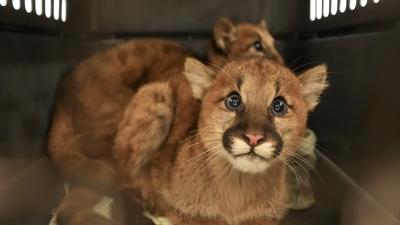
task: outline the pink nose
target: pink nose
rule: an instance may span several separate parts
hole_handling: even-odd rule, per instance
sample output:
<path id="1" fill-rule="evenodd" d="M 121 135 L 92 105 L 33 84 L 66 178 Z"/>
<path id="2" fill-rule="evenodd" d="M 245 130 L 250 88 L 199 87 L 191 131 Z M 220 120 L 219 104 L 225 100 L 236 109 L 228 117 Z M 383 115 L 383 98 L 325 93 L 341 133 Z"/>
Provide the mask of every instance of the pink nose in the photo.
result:
<path id="1" fill-rule="evenodd" d="M 258 145 L 261 140 L 264 139 L 264 136 L 259 134 L 247 134 L 246 132 L 245 137 L 246 135 L 246 140 L 250 146 L 254 146 Z"/>

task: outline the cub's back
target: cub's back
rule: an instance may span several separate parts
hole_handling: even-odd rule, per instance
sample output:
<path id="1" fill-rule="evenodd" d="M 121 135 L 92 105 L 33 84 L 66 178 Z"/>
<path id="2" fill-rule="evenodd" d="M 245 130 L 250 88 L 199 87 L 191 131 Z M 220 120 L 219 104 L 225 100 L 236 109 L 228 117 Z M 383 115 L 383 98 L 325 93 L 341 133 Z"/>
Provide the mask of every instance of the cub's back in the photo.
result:
<path id="1" fill-rule="evenodd" d="M 85 153 L 96 157 L 107 153 L 112 141 L 117 125 L 121 118 L 123 110 L 139 86 L 149 81 L 160 80 L 167 80 L 183 67 L 184 58 L 188 55 L 186 51 L 176 43 L 159 39 L 143 39 L 139 40 L 130 41 L 96 54 L 79 64 L 73 72 L 67 76 L 61 86 L 59 97 L 56 104 L 56 108 L 53 120 L 53 126 L 57 123 L 60 116 L 69 117 L 69 125 L 83 141 L 80 143 L 87 146 L 81 148 Z"/>

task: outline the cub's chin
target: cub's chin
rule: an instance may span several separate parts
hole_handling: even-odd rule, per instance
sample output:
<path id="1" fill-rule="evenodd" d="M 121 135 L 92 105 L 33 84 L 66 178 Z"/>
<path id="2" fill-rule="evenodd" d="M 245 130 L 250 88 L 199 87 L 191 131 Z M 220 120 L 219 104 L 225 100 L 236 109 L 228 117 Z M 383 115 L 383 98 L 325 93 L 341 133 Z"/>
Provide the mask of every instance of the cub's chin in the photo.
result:
<path id="1" fill-rule="evenodd" d="M 250 146 L 242 140 L 238 138 L 233 138 L 231 146 L 229 150 L 229 160 L 233 168 L 234 168 L 242 172 L 255 174 L 257 173 L 261 173 L 267 170 L 272 164 L 276 157 L 276 151 L 274 145 L 270 142 L 266 142 L 256 146 Z"/>
<path id="2" fill-rule="evenodd" d="M 271 164 L 270 160 L 263 159 L 258 157 L 259 156 L 251 155 L 242 155 L 244 156 L 232 157 L 231 156 L 230 163 L 231 163 L 233 168 L 242 172 L 254 174 L 259 173 L 261 173 L 265 171 L 269 168 Z"/>

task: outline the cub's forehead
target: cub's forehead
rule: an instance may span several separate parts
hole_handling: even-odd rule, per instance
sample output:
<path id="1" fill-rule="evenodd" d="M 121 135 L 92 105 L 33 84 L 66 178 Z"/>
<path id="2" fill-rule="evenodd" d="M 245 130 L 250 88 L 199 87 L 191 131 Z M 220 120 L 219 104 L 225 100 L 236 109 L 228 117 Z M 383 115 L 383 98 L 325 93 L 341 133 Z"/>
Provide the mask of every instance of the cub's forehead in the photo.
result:
<path id="1" fill-rule="evenodd" d="M 233 62 L 228 64 L 218 73 L 217 78 L 216 87 L 218 87 L 216 91 L 222 95 L 226 95 L 230 92 L 235 91 L 239 92 L 243 97 L 248 96 L 257 96 L 257 98 L 268 98 L 272 96 L 279 95 L 286 93 L 290 95 L 294 94 L 295 96 L 300 90 L 300 84 L 294 74 L 289 70 L 283 66 L 270 61 L 262 57 L 254 57 Z"/>
<path id="2" fill-rule="evenodd" d="M 268 42 L 268 43 L 274 40 L 268 30 L 259 26 L 259 25 L 247 23 L 242 23 L 237 26 L 237 31 L 239 35 L 256 36 Z"/>
<path id="3" fill-rule="evenodd" d="M 266 29 L 262 27 L 257 24 L 247 23 L 239 23 L 236 28 L 237 28 L 237 32 L 242 33 L 253 33 L 264 32 L 268 33 L 267 29 Z"/>
<path id="4" fill-rule="evenodd" d="M 220 71 L 225 78 L 233 79 L 237 82 L 244 82 L 245 80 L 252 81 L 262 84 L 269 83 L 274 83 L 288 79 L 295 76 L 287 69 L 281 65 L 266 59 L 262 57 L 253 57 L 255 58 L 241 60 L 231 63 L 226 66 L 223 71 Z M 230 75 L 230 78 L 225 76 Z"/>

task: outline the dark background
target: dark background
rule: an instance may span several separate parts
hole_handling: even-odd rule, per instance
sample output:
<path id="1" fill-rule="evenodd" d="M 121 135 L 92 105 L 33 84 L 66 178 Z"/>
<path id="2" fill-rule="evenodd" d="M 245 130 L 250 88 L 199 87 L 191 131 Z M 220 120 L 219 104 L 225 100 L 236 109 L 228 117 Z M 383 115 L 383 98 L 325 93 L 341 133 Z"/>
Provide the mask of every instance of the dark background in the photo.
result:
<path id="1" fill-rule="evenodd" d="M 364 224 L 358 217 L 372 215 L 380 220 L 368 219 L 369 224 L 396 224 L 400 215 L 400 76 L 399 70 L 400 58 L 400 0 L 381 0 L 377 5 L 369 0 L 367 5 L 312 22 L 309 19 L 309 0 L 214 0 L 204 1 L 182 0 L 117 0 L 68 0 L 68 18 L 66 23 L 25 13 L 23 3 L 19 12 L 13 9 L 9 0 L 6 7 L 0 7 L 0 217 L 0 223 L 5 220 L 9 224 L 44 224 L 62 192 L 58 175 L 44 157 L 45 139 L 56 88 L 61 76 L 77 62 L 94 52 L 129 38 L 156 36 L 177 40 L 198 54 L 203 55 L 209 40 L 212 26 L 219 17 L 226 16 L 235 21 L 257 22 L 263 18 L 267 19 L 272 34 L 276 37 L 278 47 L 284 56 L 287 66 L 297 72 L 322 62 L 328 63 L 330 88 L 322 97 L 322 102 L 310 116 L 309 126 L 317 133 L 319 154 L 318 171 L 321 177 L 314 176 L 317 198 L 317 204 L 309 210 L 292 212 L 286 223 L 302 221 L 306 224 Z"/>

